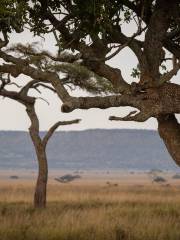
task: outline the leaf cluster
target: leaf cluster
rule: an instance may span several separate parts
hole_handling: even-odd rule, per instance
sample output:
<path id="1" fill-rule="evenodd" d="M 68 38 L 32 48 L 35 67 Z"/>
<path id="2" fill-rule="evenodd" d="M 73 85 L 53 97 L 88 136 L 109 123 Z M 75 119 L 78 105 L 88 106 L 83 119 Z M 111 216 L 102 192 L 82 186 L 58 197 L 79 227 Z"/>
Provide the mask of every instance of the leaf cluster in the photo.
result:
<path id="1" fill-rule="evenodd" d="M 27 20 L 27 11 L 28 7 L 27 2 L 29 1 L 17 0 L 1 0 L 0 3 L 0 31 L 6 33 L 10 33 L 13 31 L 19 33 L 23 31 L 24 24 Z"/>

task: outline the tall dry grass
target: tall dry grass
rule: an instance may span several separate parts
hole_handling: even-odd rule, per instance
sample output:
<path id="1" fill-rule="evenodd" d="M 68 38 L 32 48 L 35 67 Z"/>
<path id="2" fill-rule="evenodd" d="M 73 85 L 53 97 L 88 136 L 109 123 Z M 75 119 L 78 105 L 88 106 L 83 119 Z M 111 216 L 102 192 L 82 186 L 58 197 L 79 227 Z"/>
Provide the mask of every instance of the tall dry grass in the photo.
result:
<path id="1" fill-rule="evenodd" d="M 58 184 L 49 185 L 48 190 L 48 202 L 47 209 L 43 210 L 34 210 L 31 203 L 33 192 L 33 186 L 30 184 L 16 184 L 14 185 L 0 184 L 0 240 L 81 240 L 180 240 L 180 189 L 178 186 L 174 187 L 162 186 L 120 186 L 86 185 L 66 185 Z"/>

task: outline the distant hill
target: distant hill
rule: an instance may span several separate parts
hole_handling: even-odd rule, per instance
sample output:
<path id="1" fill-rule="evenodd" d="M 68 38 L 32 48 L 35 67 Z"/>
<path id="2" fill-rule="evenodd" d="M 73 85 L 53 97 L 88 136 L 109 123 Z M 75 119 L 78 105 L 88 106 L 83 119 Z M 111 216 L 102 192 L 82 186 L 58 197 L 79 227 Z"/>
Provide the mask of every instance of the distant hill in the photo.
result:
<path id="1" fill-rule="evenodd" d="M 146 170 L 151 169 L 174 170 L 180 169 L 175 164 L 167 152 L 159 136 L 155 131 L 143 130 L 112 129 L 114 130 L 94 129 L 96 130 L 76 131 L 62 131 L 55 133 L 49 143 L 47 151 L 48 153 L 49 167 L 52 169 L 66 169 L 70 170 L 93 169 L 101 170 L 110 169 L 117 169 Z M 0 131 L 0 169 L 33 169 L 37 167 L 36 159 L 30 138 L 27 132 L 11 131 Z"/>

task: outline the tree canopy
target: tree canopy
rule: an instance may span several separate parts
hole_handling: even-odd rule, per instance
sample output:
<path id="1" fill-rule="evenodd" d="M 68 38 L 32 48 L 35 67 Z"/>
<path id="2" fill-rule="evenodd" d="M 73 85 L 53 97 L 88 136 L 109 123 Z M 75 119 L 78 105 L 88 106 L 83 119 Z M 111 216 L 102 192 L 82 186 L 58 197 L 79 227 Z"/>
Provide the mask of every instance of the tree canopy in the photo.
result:
<path id="1" fill-rule="evenodd" d="M 0 57 L 3 62 L 0 66 L 2 84 L 0 94 L 5 96 L 6 86 L 3 75 L 17 77 L 21 74 L 31 77 L 34 81 L 31 87 L 39 83 L 50 84 L 63 103 L 62 112 L 70 112 L 76 109 L 87 109 L 96 107 L 102 109 L 113 107 L 129 106 L 138 109 L 123 117 L 110 116 L 110 120 L 131 121 L 145 121 L 151 117 L 157 118 L 159 132 L 176 163 L 180 165 L 180 127 L 174 113 L 180 113 L 180 85 L 171 83 L 171 79 L 176 75 L 180 67 L 180 4 L 178 0 L 169 1 L 165 0 L 140 0 L 136 1 L 126 0 L 119 1 L 115 0 L 90 0 L 86 1 L 80 0 L 51 0 L 34 0 L 30 1 L 14 0 L 3 0 L 0 4 L 0 29 L 2 36 L 0 43 Z M 40 51 L 31 45 L 25 46 L 21 44 L 14 46 L 8 46 L 8 42 L 12 32 L 21 33 L 27 28 L 35 35 L 42 36 L 52 33 L 56 41 L 57 51 L 56 57 L 47 51 Z M 138 61 L 138 67 L 133 69 L 132 75 L 137 78 L 135 82 L 130 83 L 121 75 L 121 69 L 109 66 L 108 61 L 117 55 L 123 48 L 129 48 L 134 54 Z M 67 89 L 67 84 L 81 87 L 96 94 L 104 93 L 108 96 L 78 97 L 73 97 Z M 126 30 L 129 24 L 134 30 L 130 36 Z M 169 61 L 172 65 L 172 69 L 168 70 Z"/>

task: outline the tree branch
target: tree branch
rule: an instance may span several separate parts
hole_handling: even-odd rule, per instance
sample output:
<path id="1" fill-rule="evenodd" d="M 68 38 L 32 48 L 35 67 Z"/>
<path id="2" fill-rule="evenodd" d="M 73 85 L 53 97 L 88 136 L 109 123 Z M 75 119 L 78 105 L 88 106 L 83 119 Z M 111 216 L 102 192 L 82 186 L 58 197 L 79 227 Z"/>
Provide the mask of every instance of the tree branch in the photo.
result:
<path id="1" fill-rule="evenodd" d="M 130 112 L 127 116 L 123 117 L 110 116 L 109 119 L 109 120 L 114 121 L 130 121 L 143 122 L 147 120 L 151 117 L 152 117 L 152 113 L 150 112 L 141 112 L 137 113 L 137 111 L 134 111 Z"/>
<path id="2" fill-rule="evenodd" d="M 175 56 L 176 56 L 176 58 L 180 60 L 180 49 L 179 45 L 175 43 L 171 40 L 167 39 L 165 39 L 164 42 L 164 47 Z"/>
<path id="3" fill-rule="evenodd" d="M 80 54 L 78 54 L 72 55 L 74 54 L 64 52 L 59 54 L 58 56 L 54 56 L 52 55 L 47 51 L 43 51 L 39 52 L 34 48 L 33 48 L 32 44 L 24 45 L 19 43 L 17 44 L 12 46 L 6 49 L 6 53 L 10 51 L 17 52 L 23 54 L 25 57 L 30 56 L 42 57 L 46 57 L 56 62 L 64 62 L 73 63 L 78 60 L 79 60 L 80 56 Z M 32 62 L 30 60 L 26 60 L 30 63 Z"/>
<path id="4" fill-rule="evenodd" d="M 7 45 L 9 42 L 7 34 L 5 31 L 2 31 L 2 32 L 4 39 L 5 40 L 0 39 L 0 49 L 6 46 L 7 46 Z"/>
<path id="5" fill-rule="evenodd" d="M 28 93 L 29 89 L 33 87 L 33 85 L 37 83 L 39 81 L 35 80 L 33 80 L 29 82 L 20 90 L 19 94 L 22 96 L 24 96 L 28 95 Z"/>
<path id="6" fill-rule="evenodd" d="M 24 105 L 29 104 L 30 104 L 30 105 L 35 103 L 35 98 L 33 97 L 27 96 L 23 96 L 20 94 L 14 91 L 8 91 L 4 89 L 3 88 L 0 92 L 0 96 L 7 97 L 11 99 L 15 100 Z"/>
<path id="7" fill-rule="evenodd" d="M 67 91 L 60 80 L 58 75 L 54 72 L 47 71 L 43 71 L 39 69 L 37 69 L 29 65 L 28 65 L 26 60 L 19 59 L 10 55 L 9 55 L 4 52 L 0 51 L 0 57 L 4 59 L 6 62 L 10 62 L 14 64 L 13 65 L 5 64 L 0 66 L 0 71 L 3 72 L 7 73 L 11 73 L 13 77 L 16 77 L 21 74 L 21 73 L 31 77 L 32 79 L 44 82 L 50 82 L 56 90 L 57 93 L 59 97 L 62 101 L 67 101 L 70 97 Z"/>
<path id="8" fill-rule="evenodd" d="M 42 83 L 38 83 L 34 85 L 34 89 L 35 88 L 41 87 L 40 86 L 50 90 L 51 91 L 55 93 L 56 93 L 56 90 L 53 88 L 49 86 Z"/>
<path id="9" fill-rule="evenodd" d="M 124 34 L 122 33 L 121 28 L 114 28 L 116 27 L 108 29 L 109 34 L 109 38 L 107 40 L 110 42 L 114 42 L 119 43 L 125 45 L 123 44 L 128 44 L 128 47 L 133 51 L 137 58 L 139 62 L 140 66 L 140 69 L 142 73 L 146 67 L 147 63 L 146 59 L 141 48 L 143 47 L 143 42 L 141 42 L 135 39 L 135 38 L 139 33 L 139 31 L 136 32 L 138 33 L 133 33 L 135 34 L 131 37 L 128 37 Z M 140 32 L 145 30 L 146 28 L 145 26 Z"/>
<path id="10" fill-rule="evenodd" d="M 173 69 L 161 76 L 159 81 L 158 84 L 159 85 L 161 85 L 165 83 L 165 82 L 169 82 L 172 78 L 173 76 L 177 75 L 177 74 L 180 69 L 180 60 L 179 62 L 175 62 L 173 65 Z"/>
<path id="11" fill-rule="evenodd" d="M 60 121 L 54 124 L 48 131 L 44 137 L 42 141 L 43 145 L 46 146 L 49 140 L 55 131 L 59 126 L 69 125 L 72 124 L 76 124 L 80 122 L 80 119 L 74 119 L 76 120 L 66 121 Z"/>
<path id="12" fill-rule="evenodd" d="M 117 95 L 102 97 L 97 96 L 95 97 L 71 97 L 68 102 L 64 102 L 61 108 L 62 112 L 66 112 L 65 113 L 71 112 L 75 109 L 86 109 L 95 108 L 106 109 L 111 107 L 130 106 L 139 108 L 137 107 L 139 107 L 141 103 L 138 98 L 135 97 L 127 94 L 128 95 Z"/>

